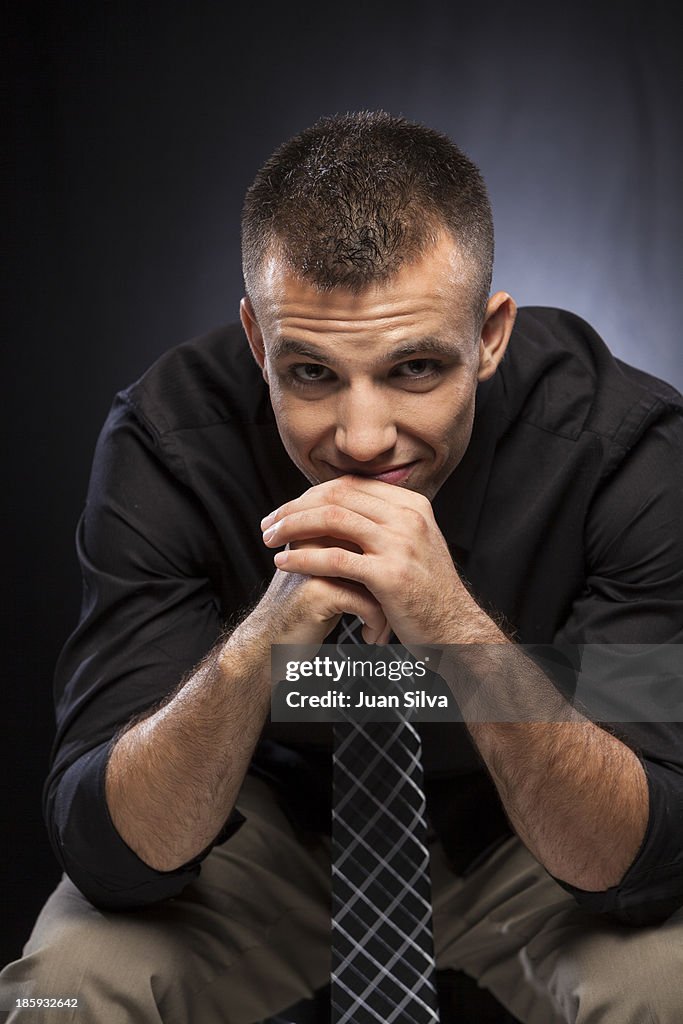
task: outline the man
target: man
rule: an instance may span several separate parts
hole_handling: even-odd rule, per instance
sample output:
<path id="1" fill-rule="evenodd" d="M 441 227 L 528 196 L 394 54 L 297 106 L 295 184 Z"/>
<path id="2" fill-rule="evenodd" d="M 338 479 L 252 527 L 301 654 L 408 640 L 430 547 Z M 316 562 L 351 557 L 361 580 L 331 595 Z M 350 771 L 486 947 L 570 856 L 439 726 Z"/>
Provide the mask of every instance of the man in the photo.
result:
<path id="1" fill-rule="evenodd" d="M 524 1022 L 680 1020 L 678 985 L 683 958 L 683 751 L 676 723 L 601 728 L 571 708 L 522 644 L 674 644 L 683 641 L 683 404 L 674 389 L 615 360 L 590 328 L 573 315 L 545 309 L 519 311 L 504 291 L 489 297 L 493 247 L 490 206 L 478 171 L 445 137 L 379 112 L 327 119 L 285 144 L 263 167 L 246 197 L 243 224 L 243 332 L 226 328 L 169 352 L 136 384 L 118 397 L 99 443 L 77 545 L 85 579 L 82 617 L 57 666 L 59 731 L 45 804 L 53 845 L 68 875 L 46 904 L 21 960 L 3 975 L 20 995 L 77 997 L 84 1020 L 256 1022 L 324 986 L 329 972 L 329 728 L 269 724 L 271 644 L 322 644 L 345 613 L 363 618 L 365 641 L 477 646 L 481 706 L 512 708 L 508 723 L 481 713 L 464 725 L 423 725 L 437 963 L 470 971 Z"/>

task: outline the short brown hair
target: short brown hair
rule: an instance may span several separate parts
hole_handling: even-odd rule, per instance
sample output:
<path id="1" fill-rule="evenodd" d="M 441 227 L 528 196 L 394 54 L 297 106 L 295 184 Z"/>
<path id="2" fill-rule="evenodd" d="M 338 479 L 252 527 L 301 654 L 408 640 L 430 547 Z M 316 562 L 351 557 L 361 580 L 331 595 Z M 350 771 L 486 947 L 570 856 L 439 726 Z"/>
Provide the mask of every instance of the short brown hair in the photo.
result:
<path id="1" fill-rule="evenodd" d="M 424 254 L 446 227 L 474 269 L 476 314 L 482 318 L 491 285 L 493 257 L 493 229 L 491 209 L 484 181 L 477 167 L 444 134 L 382 111 L 365 111 L 324 118 L 280 146 L 260 169 L 246 194 L 242 218 L 242 257 L 246 291 L 253 296 L 264 260 L 275 251 L 292 271 L 325 291 L 341 286 L 355 292 L 389 279 L 405 264 Z"/>

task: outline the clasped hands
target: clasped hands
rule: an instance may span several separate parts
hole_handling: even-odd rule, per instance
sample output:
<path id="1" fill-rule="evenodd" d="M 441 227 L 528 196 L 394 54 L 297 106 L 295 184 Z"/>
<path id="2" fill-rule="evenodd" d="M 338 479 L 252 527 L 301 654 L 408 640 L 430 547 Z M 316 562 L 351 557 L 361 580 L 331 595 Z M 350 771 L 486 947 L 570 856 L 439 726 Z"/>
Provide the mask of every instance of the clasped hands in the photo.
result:
<path id="1" fill-rule="evenodd" d="M 420 493 L 378 480 L 356 476 L 344 476 L 314 486 L 265 517 L 261 523 L 264 543 L 271 548 L 287 546 L 273 557 L 279 571 L 318 581 L 311 611 L 325 631 L 320 638 L 321 642 L 344 613 L 357 615 L 365 621 L 363 636 L 367 643 L 387 643 L 392 629 L 402 644 L 457 643 L 457 620 L 469 603 L 473 604 L 456 570 L 446 542 L 435 521 L 430 501 Z"/>

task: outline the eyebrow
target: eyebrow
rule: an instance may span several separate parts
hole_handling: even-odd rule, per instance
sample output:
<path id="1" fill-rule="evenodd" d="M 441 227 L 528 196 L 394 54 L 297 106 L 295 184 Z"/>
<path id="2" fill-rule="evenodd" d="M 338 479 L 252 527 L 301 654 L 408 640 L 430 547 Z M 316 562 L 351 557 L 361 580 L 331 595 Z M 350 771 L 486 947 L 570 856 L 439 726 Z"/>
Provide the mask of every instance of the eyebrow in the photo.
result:
<path id="1" fill-rule="evenodd" d="M 462 350 L 461 346 L 451 345 L 435 337 L 428 336 L 405 344 L 384 353 L 377 359 L 373 365 L 377 366 L 416 355 L 426 353 L 452 358 L 461 354 Z M 337 362 L 333 356 L 311 344 L 294 339 L 279 337 L 273 343 L 271 351 L 273 359 L 277 360 L 289 355 L 298 355 L 312 362 L 322 362 L 334 367 Z"/>

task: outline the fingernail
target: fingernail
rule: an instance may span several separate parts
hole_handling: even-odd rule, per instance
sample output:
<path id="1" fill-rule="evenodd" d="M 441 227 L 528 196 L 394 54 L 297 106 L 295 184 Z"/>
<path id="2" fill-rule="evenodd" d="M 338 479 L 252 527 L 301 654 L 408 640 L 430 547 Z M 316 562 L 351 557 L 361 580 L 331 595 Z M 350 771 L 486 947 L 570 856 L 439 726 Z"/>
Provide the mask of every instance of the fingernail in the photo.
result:
<path id="1" fill-rule="evenodd" d="M 264 531 L 263 536 L 264 541 L 271 539 L 276 532 L 279 524 L 270 527 Z"/>
<path id="2" fill-rule="evenodd" d="M 286 550 L 278 553 L 274 556 L 274 561 L 277 566 L 284 564 L 288 560 L 289 554 Z"/>
<path id="3" fill-rule="evenodd" d="M 260 527 L 261 525 L 262 530 L 267 528 L 275 519 L 279 510 L 276 509 L 261 520 Z"/>

